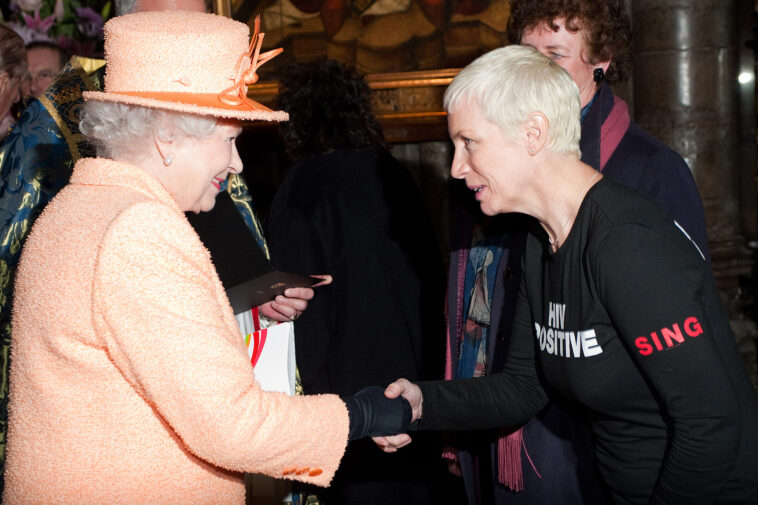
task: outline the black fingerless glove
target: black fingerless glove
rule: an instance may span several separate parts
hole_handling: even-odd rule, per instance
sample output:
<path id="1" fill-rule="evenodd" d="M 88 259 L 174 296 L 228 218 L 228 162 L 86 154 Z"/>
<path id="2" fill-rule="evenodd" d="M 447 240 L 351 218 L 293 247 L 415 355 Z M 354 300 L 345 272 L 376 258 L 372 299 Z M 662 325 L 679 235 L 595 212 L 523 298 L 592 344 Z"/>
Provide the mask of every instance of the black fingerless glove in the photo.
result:
<path id="1" fill-rule="evenodd" d="M 384 396 L 384 388 L 377 386 L 371 386 L 363 389 L 352 396 L 342 398 L 347 407 L 349 416 L 349 440 L 355 440 L 369 436 L 373 437 L 380 436 L 393 435 L 406 432 L 412 418 L 412 410 L 408 401 L 401 397 L 389 399 Z"/>

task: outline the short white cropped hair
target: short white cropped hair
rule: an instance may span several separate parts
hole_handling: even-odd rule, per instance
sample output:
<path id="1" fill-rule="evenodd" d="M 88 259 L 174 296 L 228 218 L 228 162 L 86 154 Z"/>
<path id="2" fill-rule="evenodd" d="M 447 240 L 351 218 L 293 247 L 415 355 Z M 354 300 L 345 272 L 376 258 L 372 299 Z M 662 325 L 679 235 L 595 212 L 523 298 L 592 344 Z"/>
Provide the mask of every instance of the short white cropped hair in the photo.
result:
<path id="1" fill-rule="evenodd" d="M 486 53 L 461 70 L 446 90 L 443 103 L 445 111 L 461 113 L 463 106 L 473 103 L 477 104 L 486 118 L 499 127 L 507 137 L 516 138 L 520 135 L 520 127 L 531 113 L 539 111 L 547 117 L 549 125 L 548 149 L 559 154 L 574 153 L 580 157 L 579 142 L 581 133 L 580 116 L 581 109 L 578 88 L 568 73 L 558 65 L 531 47 L 516 45 L 509 45 Z"/>
<path id="2" fill-rule="evenodd" d="M 80 119 L 80 130 L 95 147 L 98 156 L 112 158 L 127 155 L 140 156 L 153 132 L 161 138 L 167 138 L 161 128 L 167 124 L 171 124 L 179 131 L 191 137 L 207 137 L 213 133 L 217 124 L 216 118 L 149 108 L 140 106 L 108 102 L 89 101 L 85 102 Z"/>

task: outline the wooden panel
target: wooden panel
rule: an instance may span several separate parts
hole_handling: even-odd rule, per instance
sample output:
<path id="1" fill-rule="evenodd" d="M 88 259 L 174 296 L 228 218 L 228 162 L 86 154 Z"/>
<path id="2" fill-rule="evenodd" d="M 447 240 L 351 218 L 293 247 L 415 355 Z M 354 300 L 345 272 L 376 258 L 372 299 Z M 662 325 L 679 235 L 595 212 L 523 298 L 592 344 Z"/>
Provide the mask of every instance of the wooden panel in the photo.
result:
<path id="1" fill-rule="evenodd" d="M 375 115 L 383 127 L 387 142 L 394 143 L 417 142 L 448 139 L 447 130 L 446 115 L 442 108 L 442 99 L 445 89 L 460 69 L 442 69 L 437 70 L 378 74 L 371 74 L 364 76 L 372 91 L 372 103 Z M 252 99 L 271 107 L 275 104 L 280 85 L 276 82 L 264 82 L 249 86 L 248 96 Z M 260 124 L 250 125 L 254 128 L 266 128 L 272 125 Z"/>

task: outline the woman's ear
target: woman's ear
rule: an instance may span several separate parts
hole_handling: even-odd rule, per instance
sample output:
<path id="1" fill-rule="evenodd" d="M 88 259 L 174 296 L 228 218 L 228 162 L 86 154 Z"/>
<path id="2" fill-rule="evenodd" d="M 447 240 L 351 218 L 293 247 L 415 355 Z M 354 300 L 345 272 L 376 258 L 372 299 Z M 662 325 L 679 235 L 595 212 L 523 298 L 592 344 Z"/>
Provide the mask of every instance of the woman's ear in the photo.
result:
<path id="1" fill-rule="evenodd" d="M 164 165 L 169 166 L 173 160 L 174 153 L 176 149 L 176 127 L 172 121 L 164 117 L 159 120 L 158 124 L 156 124 L 152 132 L 154 144 L 158 155 L 162 158 Z"/>
<path id="2" fill-rule="evenodd" d="M 604 80 L 607 71 L 610 65 L 611 61 L 609 58 L 609 60 L 593 64 L 594 68 L 593 73 L 593 78 L 596 83 L 599 83 Z"/>
<path id="3" fill-rule="evenodd" d="M 529 114 L 524 124 L 526 141 L 525 144 L 530 155 L 534 156 L 543 148 L 547 141 L 549 134 L 549 123 L 547 118 L 544 113 L 538 111 Z"/>
<path id="4" fill-rule="evenodd" d="M 607 60 L 602 62 L 599 62 L 595 64 L 595 68 L 602 68 L 604 73 L 607 73 L 609 67 L 611 62 L 611 58 Z"/>

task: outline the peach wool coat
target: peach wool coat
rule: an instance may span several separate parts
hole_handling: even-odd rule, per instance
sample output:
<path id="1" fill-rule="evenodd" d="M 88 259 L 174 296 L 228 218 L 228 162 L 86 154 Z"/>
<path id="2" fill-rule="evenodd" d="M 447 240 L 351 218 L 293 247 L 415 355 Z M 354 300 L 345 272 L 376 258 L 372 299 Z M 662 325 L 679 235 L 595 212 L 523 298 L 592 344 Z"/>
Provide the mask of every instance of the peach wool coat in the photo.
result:
<path id="1" fill-rule="evenodd" d="M 156 179 L 136 167 L 106 159 L 82 159 L 76 164 L 70 184 L 50 203 L 35 224 L 24 249 L 16 281 L 14 312 L 5 504 L 244 504 L 243 472 L 259 473 L 327 486 L 337 468 L 348 439 L 348 414 L 343 402 L 335 395 L 296 397 L 262 391 L 256 381 L 233 313 L 208 253 L 172 197 Z"/>

